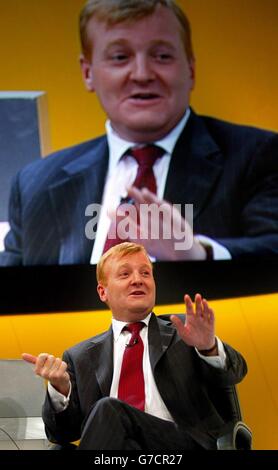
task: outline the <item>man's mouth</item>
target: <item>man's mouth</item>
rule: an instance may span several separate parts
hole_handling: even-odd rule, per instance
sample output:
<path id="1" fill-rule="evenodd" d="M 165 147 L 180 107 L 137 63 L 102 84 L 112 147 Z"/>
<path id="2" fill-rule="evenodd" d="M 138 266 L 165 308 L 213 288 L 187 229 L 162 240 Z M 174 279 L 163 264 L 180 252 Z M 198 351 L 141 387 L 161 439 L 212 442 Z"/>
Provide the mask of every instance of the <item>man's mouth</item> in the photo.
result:
<path id="1" fill-rule="evenodd" d="M 133 291 L 128 295 L 133 296 L 140 296 L 145 295 L 145 292 L 140 290 L 135 290 L 137 291 Z"/>
<path id="2" fill-rule="evenodd" d="M 155 99 L 159 98 L 159 95 L 152 93 L 137 93 L 137 94 L 130 95 L 132 99 L 141 100 L 148 100 Z"/>
<path id="3" fill-rule="evenodd" d="M 144 92 L 140 93 L 136 93 L 129 96 L 129 100 L 137 104 L 145 104 L 152 103 L 158 101 L 161 97 L 160 95 L 153 93 L 148 92 L 142 93 Z"/>

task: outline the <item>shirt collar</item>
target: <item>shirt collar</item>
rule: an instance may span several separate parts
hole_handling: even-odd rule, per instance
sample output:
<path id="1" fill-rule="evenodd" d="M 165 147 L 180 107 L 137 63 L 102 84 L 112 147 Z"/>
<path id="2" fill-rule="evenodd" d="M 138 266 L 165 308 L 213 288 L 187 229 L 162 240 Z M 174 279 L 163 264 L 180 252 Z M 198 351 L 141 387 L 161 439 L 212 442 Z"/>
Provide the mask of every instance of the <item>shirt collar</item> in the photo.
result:
<path id="1" fill-rule="evenodd" d="M 110 174 L 114 169 L 123 155 L 131 147 L 138 145 L 136 142 L 132 142 L 125 140 L 118 135 L 116 131 L 112 128 L 111 121 L 107 120 L 105 125 L 106 129 L 109 151 L 109 165 L 108 174 Z M 191 112 L 189 107 L 185 113 L 182 118 L 172 131 L 169 132 L 166 136 L 159 140 L 152 143 L 164 149 L 166 154 L 172 155 L 175 146 L 177 141 L 189 118 Z"/>
<path id="2" fill-rule="evenodd" d="M 113 318 L 112 321 L 112 328 L 114 337 L 114 341 L 118 341 L 120 335 L 124 327 L 129 323 L 132 323 L 130 322 L 125 322 L 117 320 Z M 148 326 L 152 313 L 152 311 L 146 318 L 142 320 L 143 323 L 147 326 Z"/>

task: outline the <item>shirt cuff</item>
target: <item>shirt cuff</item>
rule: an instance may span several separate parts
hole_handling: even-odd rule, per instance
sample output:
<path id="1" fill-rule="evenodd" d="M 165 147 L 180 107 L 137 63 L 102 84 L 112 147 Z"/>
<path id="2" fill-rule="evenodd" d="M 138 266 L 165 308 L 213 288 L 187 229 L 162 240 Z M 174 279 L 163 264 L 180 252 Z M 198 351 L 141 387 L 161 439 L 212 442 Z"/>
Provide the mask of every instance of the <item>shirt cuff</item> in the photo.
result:
<path id="1" fill-rule="evenodd" d="M 48 392 L 54 409 L 56 413 L 58 413 L 64 411 L 68 406 L 72 388 L 70 382 L 70 389 L 67 397 L 66 397 L 55 389 L 51 384 L 52 383 L 48 382 Z"/>
<path id="2" fill-rule="evenodd" d="M 203 235 L 195 235 L 194 238 L 201 243 L 201 244 L 210 246 L 212 249 L 213 255 L 213 259 L 216 260 L 229 260 L 233 258 L 227 248 L 215 241 L 210 238 Z"/>
<path id="3" fill-rule="evenodd" d="M 201 354 L 200 353 L 195 347 L 195 349 L 199 357 L 206 362 L 215 368 L 224 369 L 226 368 L 226 355 L 222 341 L 217 337 L 216 338 L 218 351 L 218 355 L 216 356 L 205 356 Z"/>

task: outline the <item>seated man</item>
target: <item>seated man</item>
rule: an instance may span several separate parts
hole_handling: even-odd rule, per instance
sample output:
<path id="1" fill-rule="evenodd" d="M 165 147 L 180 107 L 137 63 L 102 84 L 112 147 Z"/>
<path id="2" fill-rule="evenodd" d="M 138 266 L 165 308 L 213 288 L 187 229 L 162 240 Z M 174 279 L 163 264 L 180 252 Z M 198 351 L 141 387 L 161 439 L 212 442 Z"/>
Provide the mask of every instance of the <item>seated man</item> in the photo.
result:
<path id="1" fill-rule="evenodd" d="M 35 357 L 29 354 L 23 354 L 23 359 L 35 365 L 35 373 L 49 381 L 47 394 L 43 409 L 43 417 L 48 438 L 52 441 L 62 444 L 81 439 L 79 448 L 90 450 L 125 450 L 129 449 L 158 450 L 214 449 L 223 423 L 210 398 L 207 388 L 212 383 L 216 386 L 223 387 L 241 382 L 247 371 L 245 360 L 238 352 L 215 336 L 214 315 L 206 300 L 198 293 L 195 297 L 195 308 L 190 297 L 185 294 L 186 318 L 185 322 L 175 315 L 156 317 L 153 311 L 155 300 L 155 284 L 151 262 L 144 248 L 140 245 L 126 242 L 110 248 L 101 258 L 97 267 L 97 290 L 101 300 L 106 303 L 112 311 L 112 324 L 109 330 L 72 347 L 64 353 L 63 360 L 45 353 Z"/>

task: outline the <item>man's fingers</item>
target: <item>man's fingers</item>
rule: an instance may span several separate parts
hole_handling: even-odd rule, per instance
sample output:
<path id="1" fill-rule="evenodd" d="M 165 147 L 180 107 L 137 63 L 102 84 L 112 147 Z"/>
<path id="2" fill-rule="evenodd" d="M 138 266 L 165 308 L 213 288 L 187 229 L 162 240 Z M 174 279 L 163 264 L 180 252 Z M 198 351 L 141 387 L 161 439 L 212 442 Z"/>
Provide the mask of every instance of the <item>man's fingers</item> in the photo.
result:
<path id="1" fill-rule="evenodd" d="M 210 322 L 213 322 L 214 320 L 214 313 L 213 309 L 210 308 L 208 304 L 206 299 L 203 299 L 204 314 L 205 314 Z"/>
<path id="2" fill-rule="evenodd" d="M 58 379 L 64 376 L 66 372 L 67 368 L 67 363 L 66 363 L 59 358 L 56 358 L 52 365 L 52 366 L 48 373 L 50 381 L 52 379 Z"/>
<path id="3" fill-rule="evenodd" d="M 44 365 L 49 355 L 48 353 L 40 353 L 37 358 L 36 367 L 38 368 L 42 368 Z"/>
<path id="4" fill-rule="evenodd" d="M 187 315 L 191 315 L 194 314 L 194 308 L 193 303 L 189 295 L 186 294 L 184 297 L 184 300 L 186 308 L 186 313 Z"/>
<path id="5" fill-rule="evenodd" d="M 159 206 L 163 203 L 167 202 L 157 197 L 157 195 L 153 193 L 147 188 L 142 188 L 142 193 L 145 200 L 147 204 L 153 204 L 153 203 L 158 205 Z"/>
<path id="6" fill-rule="evenodd" d="M 170 319 L 176 328 L 178 335 L 186 342 L 188 341 L 189 333 L 188 329 L 181 319 L 175 315 L 171 315 L 170 318 Z"/>
<path id="7" fill-rule="evenodd" d="M 184 325 L 181 319 L 175 315 L 171 315 L 170 318 L 170 319 L 175 326 L 177 328 L 178 332 L 182 331 L 182 330 L 184 326 Z"/>
<path id="8" fill-rule="evenodd" d="M 51 371 L 54 372 L 60 369 L 60 368 L 62 361 L 60 358 L 55 358 L 55 359 L 51 368 Z"/>
<path id="9" fill-rule="evenodd" d="M 58 373 L 59 375 L 63 375 L 67 368 L 67 363 L 63 361 L 59 358 L 56 358 L 51 368 L 51 373 Z"/>
<path id="10" fill-rule="evenodd" d="M 146 203 L 146 202 L 142 193 L 140 189 L 139 189 L 134 186 L 132 186 L 127 189 L 128 195 L 131 199 L 133 199 L 136 204 L 142 204 Z"/>
<path id="11" fill-rule="evenodd" d="M 137 203 L 142 204 L 156 204 L 159 206 L 162 204 L 170 204 L 163 200 L 157 197 L 157 195 L 151 192 L 149 189 L 145 188 L 139 189 L 134 186 L 132 186 L 128 188 L 128 195 L 134 199 Z"/>
<path id="12" fill-rule="evenodd" d="M 37 375 L 49 381 L 54 384 L 61 385 L 65 384 L 66 380 L 69 384 L 70 379 L 67 370 L 67 363 L 56 357 L 50 354 L 46 353 L 42 353 L 38 355 L 38 357 L 32 355 L 28 353 L 23 353 L 21 358 L 27 362 L 35 365 L 34 372 Z M 68 394 L 61 388 L 56 388 L 66 395 Z M 68 383 L 67 388 L 68 390 Z"/>
<path id="13" fill-rule="evenodd" d="M 200 294 L 196 294 L 195 297 L 195 305 L 196 315 L 202 317 L 203 315 L 203 307 L 202 298 Z"/>
<path id="14" fill-rule="evenodd" d="M 28 353 L 23 353 L 22 355 L 22 359 L 27 362 L 32 364 L 36 364 L 37 358 L 37 357 Z"/>
<path id="15" fill-rule="evenodd" d="M 39 368 L 38 367 L 38 371 L 41 372 L 41 374 L 47 378 L 55 362 L 55 357 L 52 355 L 48 355 L 48 356 L 45 361 L 41 369 Z"/>

